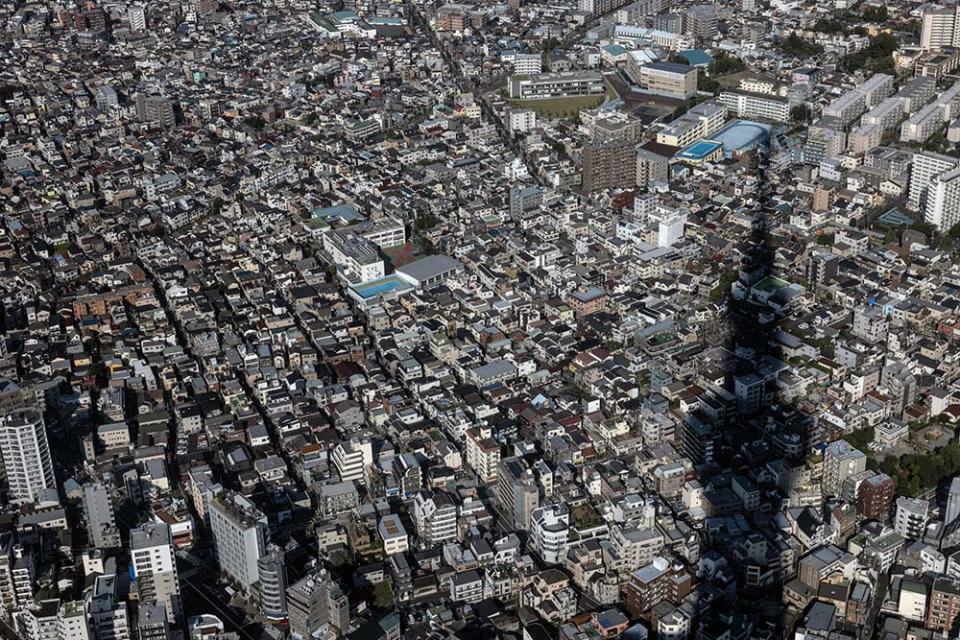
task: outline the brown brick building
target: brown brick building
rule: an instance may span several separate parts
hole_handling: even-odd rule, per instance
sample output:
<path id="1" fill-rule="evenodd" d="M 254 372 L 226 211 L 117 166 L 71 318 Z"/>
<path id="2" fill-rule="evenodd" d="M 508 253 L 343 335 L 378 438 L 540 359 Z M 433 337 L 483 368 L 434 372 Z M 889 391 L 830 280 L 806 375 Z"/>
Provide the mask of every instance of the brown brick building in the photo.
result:
<path id="1" fill-rule="evenodd" d="M 886 474 L 880 473 L 865 480 L 857 490 L 858 510 L 864 518 L 884 521 L 888 519 L 894 495 L 895 484 L 892 478 Z"/>

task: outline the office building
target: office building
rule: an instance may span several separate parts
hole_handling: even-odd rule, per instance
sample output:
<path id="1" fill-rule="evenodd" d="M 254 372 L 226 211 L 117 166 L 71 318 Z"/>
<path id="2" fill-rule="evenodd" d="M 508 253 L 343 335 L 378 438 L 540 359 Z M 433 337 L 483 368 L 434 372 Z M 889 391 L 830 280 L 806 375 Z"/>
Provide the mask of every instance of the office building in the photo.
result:
<path id="1" fill-rule="evenodd" d="M 89 544 L 97 548 L 111 548 L 120 546 L 120 535 L 116 523 L 114 510 L 111 498 L 105 487 L 102 483 L 97 482 L 83 485 L 82 500 L 83 511 L 89 539 Z"/>
<path id="2" fill-rule="evenodd" d="M 738 117 L 779 123 L 787 123 L 790 119 L 790 105 L 787 99 L 779 96 L 766 94 L 754 93 L 735 89 L 722 91 L 719 96 L 719 101 Z"/>
<path id="3" fill-rule="evenodd" d="M 688 216 L 687 209 L 658 206 L 648 216 L 648 220 L 657 231 L 657 247 L 671 247 L 682 239 Z"/>
<path id="4" fill-rule="evenodd" d="M 526 75 L 515 75 L 510 77 L 508 81 L 509 98 L 525 100 L 585 96 L 602 96 L 606 90 L 602 74 L 595 72 L 570 71 L 566 72 Z"/>
<path id="5" fill-rule="evenodd" d="M 240 494 L 225 491 L 213 499 L 210 512 L 211 529 L 216 555 L 222 571 L 244 589 L 247 589 L 259 580 L 258 561 L 265 553 L 268 535 L 268 525 L 266 516 L 256 508 L 250 500 Z"/>
<path id="6" fill-rule="evenodd" d="M 259 586 L 261 613 L 269 620 L 275 621 L 287 619 L 287 611 L 286 594 L 287 588 L 286 569 L 283 549 L 271 543 L 268 547 L 266 554 L 258 560 L 257 565 L 259 577 Z"/>
<path id="7" fill-rule="evenodd" d="M 134 583 L 141 601 L 157 601 L 167 610 L 164 620 L 176 625 L 181 616 L 180 587 L 172 536 L 168 524 L 150 522 L 130 531 L 130 553 Z"/>
<path id="8" fill-rule="evenodd" d="M 388 556 L 401 553 L 405 553 L 409 547 L 409 539 L 406 531 L 399 516 L 395 514 L 388 514 L 382 518 L 378 524 L 378 531 L 383 543 L 384 553 Z"/>
<path id="9" fill-rule="evenodd" d="M 33 502 L 47 490 L 56 488 L 53 466 L 44 422 L 42 414 L 37 409 L 23 409 L 11 412 L 0 419 L 0 457 L 7 483 L 10 500 L 14 502 Z"/>
<path id="10" fill-rule="evenodd" d="M 928 595 L 928 586 L 922 582 L 906 578 L 902 578 L 900 585 L 897 613 L 903 619 L 915 622 L 923 622 L 926 618 Z"/>
<path id="11" fill-rule="evenodd" d="M 698 69 L 684 64 L 668 62 L 655 62 L 632 67 L 628 63 L 627 72 L 633 81 L 645 92 L 683 100 L 691 98 L 697 90 Z"/>

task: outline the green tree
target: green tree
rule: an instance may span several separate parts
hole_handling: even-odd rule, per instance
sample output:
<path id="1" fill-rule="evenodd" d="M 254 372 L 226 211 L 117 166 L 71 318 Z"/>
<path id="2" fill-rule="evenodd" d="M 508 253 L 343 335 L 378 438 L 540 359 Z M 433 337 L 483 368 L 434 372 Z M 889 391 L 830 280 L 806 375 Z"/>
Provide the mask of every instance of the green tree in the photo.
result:
<path id="1" fill-rule="evenodd" d="M 880 6 L 868 6 L 863 12 L 863 19 L 867 21 L 881 23 L 887 21 L 889 14 L 886 6 L 882 5 Z"/>
<path id="2" fill-rule="evenodd" d="M 780 42 L 780 48 L 784 53 L 800 57 L 809 57 L 818 55 L 823 52 L 823 47 L 816 43 L 803 38 L 795 32 L 789 35 Z"/>
<path id="3" fill-rule="evenodd" d="M 794 121 L 800 123 L 808 122 L 810 118 L 810 110 L 807 104 L 802 103 L 795 106 L 791 109 L 791 116 Z"/>
<path id="4" fill-rule="evenodd" d="M 746 63 L 739 57 L 720 51 L 708 67 L 709 74 L 714 77 L 742 71 L 746 69 Z"/>
<path id="5" fill-rule="evenodd" d="M 828 18 L 819 18 L 814 25 L 814 30 L 818 32 L 834 34 L 844 32 L 844 25 L 840 20 Z"/>

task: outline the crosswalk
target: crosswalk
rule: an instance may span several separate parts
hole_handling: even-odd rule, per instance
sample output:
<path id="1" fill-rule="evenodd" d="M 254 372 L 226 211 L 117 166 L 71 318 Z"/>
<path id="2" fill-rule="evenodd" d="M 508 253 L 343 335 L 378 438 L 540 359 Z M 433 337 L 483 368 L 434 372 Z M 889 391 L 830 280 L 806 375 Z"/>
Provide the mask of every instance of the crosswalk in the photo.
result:
<path id="1" fill-rule="evenodd" d="M 202 567 L 194 566 L 178 573 L 181 580 L 189 580 L 197 576 L 202 572 Z"/>

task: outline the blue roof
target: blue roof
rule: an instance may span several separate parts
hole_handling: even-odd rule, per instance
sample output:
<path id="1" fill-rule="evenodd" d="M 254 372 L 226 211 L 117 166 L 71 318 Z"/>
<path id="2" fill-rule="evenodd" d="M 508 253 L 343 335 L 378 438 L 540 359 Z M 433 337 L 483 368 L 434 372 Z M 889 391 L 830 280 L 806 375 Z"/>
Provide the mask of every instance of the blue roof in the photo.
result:
<path id="1" fill-rule="evenodd" d="M 604 45 L 603 49 L 612 55 L 618 56 L 619 55 L 625 54 L 627 50 L 623 46 L 614 44 Z"/>
<path id="2" fill-rule="evenodd" d="M 722 143 L 725 150 L 728 154 L 745 150 L 768 142 L 771 130 L 771 126 L 746 120 L 735 120 L 713 135 L 714 139 Z"/>
<path id="3" fill-rule="evenodd" d="M 696 49 L 691 49 L 678 52 L 678 55 L 686 60 L 691 66 L 708 66 L 714 59 L 713 57 L 702 50 Z"/>
<path id="4" fill-rule="evenodd" d="M 347 225 L 351 222 L 362 218 L 361 214 L 351 204 L 344 203 L 324 208 L 315 208 L 311 213 L 312 218 L 321 220 L 328 222 L 334 219 L 338 219 Z"/>
<path id="5" fill-rule="evenodd" d="M 700 140 L 691 144 L 679 152 L 676 156 L 682 159 L 701 160 L 709 156 L 723 146 L 720 142 L 709 140 Z"/>

